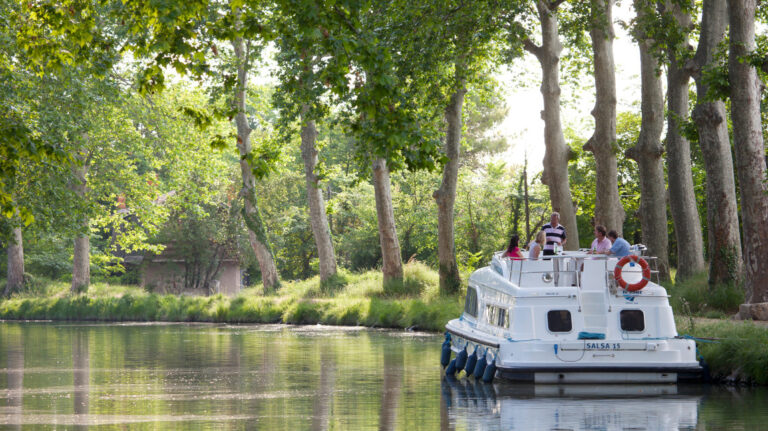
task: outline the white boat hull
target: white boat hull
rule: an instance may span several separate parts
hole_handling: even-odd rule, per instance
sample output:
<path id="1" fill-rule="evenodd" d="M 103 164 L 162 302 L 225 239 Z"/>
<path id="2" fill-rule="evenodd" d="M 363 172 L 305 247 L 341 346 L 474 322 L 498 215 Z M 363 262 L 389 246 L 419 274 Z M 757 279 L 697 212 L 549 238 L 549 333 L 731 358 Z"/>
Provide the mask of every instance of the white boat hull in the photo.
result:
<path id="1" fill-rule="evenodd" d="M 671 383 L 699 378 L 702 370 L 697 358 L 695 341 L 678 336 L 664 287 L 652 283 L 641 292 L 627 292 L 610 285 L 610 279 L 602 275 L 576 273 L 581 268 L 595 272 L 606 266 L 606 260 L 598 261 L 559 262 L 560 269 L 570 267 L 572 271 L 558 270 L 558 265 L 536 263 L 537 272 L 533 278 L 525 272 L 525 264 L 510 265 L 509 273 L 485 268 L 474 272 L 469 280 L 468 305 L 462 316 L 449 322 L 445 327 L 451 336 L 451 350 L 457 354 L 466 348 L 466 353 L 495 363 L 499 377 L 548 384 L 577 383 Z M 514 281 L 544 279 L 546 286 L 521 286 Z M 541 277 L 541 267 L 553 272 L 553 276 Z"/>

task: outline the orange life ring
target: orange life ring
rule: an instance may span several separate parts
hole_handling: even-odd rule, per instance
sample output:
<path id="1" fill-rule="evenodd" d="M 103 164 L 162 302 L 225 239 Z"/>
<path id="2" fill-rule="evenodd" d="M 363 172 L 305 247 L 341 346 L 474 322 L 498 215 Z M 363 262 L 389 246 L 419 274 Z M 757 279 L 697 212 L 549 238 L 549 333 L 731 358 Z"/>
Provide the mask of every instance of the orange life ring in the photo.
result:
<path id="1" fill-rule="evenodd" d="M 615 279 L 622 288 L 628 291 L 638 291 L 645 287 L 650 280 L 650 270 L 649 265 L 646 260 L 636 255 L 627 255 L 618 262 L 614 270 L 614 275 Z M 622 277 L 623 266 L 631 261 L 638 263 L 642 269 L 642 280 L 636 283 L 628 284 Z"/>

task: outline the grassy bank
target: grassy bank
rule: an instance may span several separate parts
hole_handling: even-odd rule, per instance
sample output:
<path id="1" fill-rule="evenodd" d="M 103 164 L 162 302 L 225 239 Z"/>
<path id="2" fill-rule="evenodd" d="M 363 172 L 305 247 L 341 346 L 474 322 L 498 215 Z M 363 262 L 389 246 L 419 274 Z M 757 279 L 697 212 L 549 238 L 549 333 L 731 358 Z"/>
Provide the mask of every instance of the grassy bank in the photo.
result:
<path id="1" fill-rule="evenodd" d="M 442 331 L 447 321 L 458 316 L 462 312 L 463 298 L 456 296 L 445 297 L 438 294 L 438 274 L 421 263 L 412 263 L 405 266 L 404 283 L 391 286 L 384 292 L 380 270 L 354 274 L 343 272 L 335 279 L 322 284 L 317 277 L 305 281 L 287 282 L 273 295 L 262 296 L 260 288 L 245 289 L 238 296 L 231 298 L 221 295 L 207 297 L 193 296 L 161 295 L 147 292 L 137 287 L 116 285 L 101 282 L 93 284 L 86 295 L 73 295 L 68 292 L 69 284 L 61 282 L 38 281 L 27 291 L 0 301 L 0 319 L 106 321 L 141 321 L 267 323 L 357 325 L 374 327 L 411 328 L 434 331 Z"/>
<path id="2" fill-rule="evenodd" d="M 677 318 L 678 333 L 698 337 L 697 346 L 700 354 L 708 366 L 714 380 L 727 383 L 768 384 L 768 329 L 748 321 L 717 320 L 708 322 L 697 319 Z"/>
<path id="3" fill-rule="evenodd" d="M 665 288 L 671 296 L 670 303 L 676 315 L 690 315 L 709 318 L 729 318 L 738 312 L 740 304 L 746 302 L 743 287 L 732 284 L 709 286 L 707 272 L 702 272 L 676 284 L 664 283 Z"/>

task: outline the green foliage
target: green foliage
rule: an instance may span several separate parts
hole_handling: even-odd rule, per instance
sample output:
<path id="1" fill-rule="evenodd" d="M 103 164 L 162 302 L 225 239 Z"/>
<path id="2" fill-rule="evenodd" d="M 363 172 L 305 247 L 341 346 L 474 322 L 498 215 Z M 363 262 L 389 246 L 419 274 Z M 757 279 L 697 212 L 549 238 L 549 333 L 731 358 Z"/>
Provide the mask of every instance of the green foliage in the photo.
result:
<path id="1" fill-rule="evenodd" d="M 643 39 L 651 41 L 651 53 L 659 60 L 659 64 L 664 64 L 669 61 L 668 55 L 682 67 L 687 59 L 693 56 L 694 50 L 689 49 L 688 43 L 689 37 L 697 38 L 699 31 L 698 23 L 691 23 L 689 18 L 684 20 L 682 17 L 696 16 L 702 3 L 688 0 L 674 0 L 662 4 L 649 0 L 635 1 L 635 9 L 641 8 L 644 12 L 640 18 L 633 18 L 631 25 L 636 40 L 639 34 L 643 35 Z M 683 20 L 678 20 L 679 16 Z"/>
<path id="2" fill-rule="evenodd" d="M 317 277 L 302 282 L 284 283 L 273 296 L 259 296 L 260 289 L 246 289 L 238 297 L 230 298 L 219 295 L 204 297 L 161 295 L 146 292 L 137 287 L 119 286 L 95 282 L 87 295 L 69 294 L 67 283 L 40 280 L 35 292 L 24 292 L 0 301 L 0 319 L 98 320 L 103 321 L 185 321 L 251 323 L 269 323 L 359 325 L 382 327 L 418 328 L 425 330 L 442 331 L 446 322 L 462 312 L 462 300 L 458 297 L 443 297 L 438 294 L 439 276 L 423 264 L 413 263 L 405 266 L 403 289 L 397 299 L 384 295 L 380 270 L 363 273 L 343 273 L 329 295 L 321 294 L 326 289 Z"/>
<path id="3" fill-rule="evenodd" d="M 47 235 L 40 238 L 35 238 L 32 234 L 31 229 L 28 229 L 24 244 L 25 254 L 25 270 L 34 274 L 53 279 L 57 279 L 71 270 L 71 245 L 60 236 L 51 236 Z"/>
<path id="4" fill-rule="evenodd" d="M 679 314 L 688 314 L 698 316 L 721 317 L 731 316 L 738 311 L 739 305 L 745 302 L 745 295 L 742 287 L 737 285 L 721 285 L 709 286 L 707 273 L 700 273 L 681 283 L 665 286 L 671 296 L 670 304 L 675 312 Z"/>
<path id="5" fill-rule="evenodd" d="M 678 332 L 683 333 L 690 331 L 690 335 L 698 337 L 707 339 L 696 343 L 701 355 L 708 365 L 713 378 L 723 381 L 762 384 L 768 384 L 768 329 L 748 322 L 738 322 L 720 321 L 713 323 L 697 324 L 694 330 L 683 324 L 678 326 Z"/>
<path id="6" fill-rule="evenodd" d="M 508 145 L 507 139 L 499 134 L 498 129 L 508 114 L 508 109 L 503 93 L 499 91 L 498 83 L 488 80 L 478 85 L 469 86 L 464 102 L 463 112 L 464 116 L 464 130 L 462 131 L 461 164 L 479 167 L 483 156 L 499 154 L 507 149 Z"/>
<path id="7" fill-rule="evenodd" d="M 157 243 L 167 245 L 162 256 L 178 260 L 184 268 L 184 289 L 202 289 L 212 293 L 215 286 L 211 283 L 217 276 L 222 263 L 227 260 L 232 260 L 238 263 L 245 263 L 252 254 L 252 250 L 247 243 L 247 235 L 243 221 L 239 215 L 239 201 L 227 201 L 228 196 L 234 195 L 232 189 L 235 181 L 231 181 L 228 188 L 229 193 L 224 192 L 217 196 L 218 200 L 211 202 L 184 202 L 174 201 L 169 221 L 154 239 Z"/>
<path id="8" fill-rule="evenodd" d="M 634 146 L 639 135 L 641 119 L 639 113 L 629 112 L 618 113 L 617 124 L 617 139 L 615 143 L 615 149 L 617 160 L 619 193 L 622 205 L 626 214 L 623 230 L 625 238 L 632 243 L 641 243 L 641 236 L 639 215 L 640 199 L 639 174 L 637 164 L 623 155 L 627 149 Z M 586 139 L 576 135 L 576 131 L 570 130 L 565 132 L 567 140 L 571 141 L 571 149 L 576 156 L 569 163 L 569 175 L 572 195 L 577 207 L 577 220 L 579 228 L 580 247 L 589 247 L 593 239 L 596 178 L 596 167 L 593 155 L 582 148 Z M 618 227 L 606 226 L 610 230 Z"/>
<path id="9" fill-rule="evenodd" d="M 730 85 L 728 67 L 728 60 L 727 56 L 728 50 L 728 39 L 725 38 L 716 51 L 712 62 L 702 71 L 702 81 L 708 88 L 706 96 L 708 100 L 728 100 L 730 97 Z"/>

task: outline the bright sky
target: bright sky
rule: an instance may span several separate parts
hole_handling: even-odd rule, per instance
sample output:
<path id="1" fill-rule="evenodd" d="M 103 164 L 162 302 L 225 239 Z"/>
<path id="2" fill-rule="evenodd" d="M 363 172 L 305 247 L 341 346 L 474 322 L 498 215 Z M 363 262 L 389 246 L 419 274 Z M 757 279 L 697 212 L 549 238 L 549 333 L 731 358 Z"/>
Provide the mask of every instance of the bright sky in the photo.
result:
<path id="1" fill-rule="evenodd" d="M 538 62 L 531 54 L 500 73 L 498 79 L 506 91 L 509 114 L 498 131 L 507 138 L 511 148 L 502 156 L 508 165 L 522 165 L 525 156 L 529 157 L 529 171 L 538 172 L 542 170 L 545 151 L 544 140 L 544 123 L 540 115 L 543 105 L 543 100 L 540 92 L 541 70 Z M 620 20 L 629 21 L 633 15 L 630 6 L 614 7 L 614 29 L 616 36 L 614 43 L 614 59 L 616 70 L 618 112 L 629 110 L 631 106 L 640 100 L 640 65 L 639 50 L 630 37 L 615 21 Z M 585 138 L 590 138 L 593 128 L 593 117 L 589 114 L 594 106 L 594 80 L 592 76 L 584 76 L 582 82 L 583 90 L 575 94 L 574 89 L 561 82 L 561 120 L 564 129 L 570 127 L 576 130 Z M 523 87 L 524 83 L 530 83 L 528 88 Z"/>

